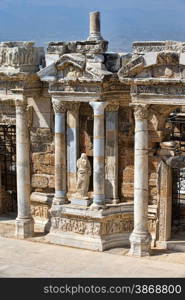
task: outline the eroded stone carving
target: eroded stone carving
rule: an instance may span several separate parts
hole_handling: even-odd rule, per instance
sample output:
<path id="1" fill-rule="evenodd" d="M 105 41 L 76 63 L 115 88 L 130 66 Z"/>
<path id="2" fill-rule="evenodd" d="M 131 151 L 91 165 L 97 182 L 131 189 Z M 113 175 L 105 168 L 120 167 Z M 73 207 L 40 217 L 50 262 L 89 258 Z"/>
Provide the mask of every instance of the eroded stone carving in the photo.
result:
<path id="1" fill-rule="evenodd" d="M 59 100 L 57 101 L 58 100 L 54 100 L 52 101 L 54 112 L 57 113 L 65 113 L 66 111 L 66 106 L 65 102 L 63 102 Z"/>
<path id="2" fill-rule="evenodd" d="M 10 66 L 14 67 L 26 65 L 38 65 L 39 63 L 39 55 L 38 48 L 33 47 L 34 43 L 30 42 L 18 42 L 20 43 L 14 42 L 2 42 L 4 43 L 0 43 L 0 65 L 3 66 Z"/>
<path id="3" fill-rule="evenodd" d="M 185 87 L 183 86 L 177 86 L 167 85 L 163 86 L 157 85 L 137 85 L 131 87 L 131 94 L 138 94 L 136 95 L 143 94 L 150 94 L 167 95 L 185 95 Z"/>
<path id="4" fill-rule="evenodd" d="M 148 105 L 135 105 L 134 108 L 134 113 L 135 119 L 147 119 L 149 115 L 148 110 Z"/>
<path id="5" fill-rule="evenodd" d="M 32 204 L 31 208 L 31 212 L 32 216 L 37 217 L 48 219 L 49 217 L 49 213 L 48 206 L 40 205 L 41 206 L 35 205 L 33 206 Z"/>
<path id="6" fill-rule="evenodd" d="M 133 229 L 133 216 L 131 215 L 118 215 L 117 217 L 102 221 L 87 220 L 75 218 L 77 219 L 75 219 L 67 217 L 52 217 L 51 221 L 52 225 L 52 231 L 72 232 L 80 234 L 93 235 L 106 235 L 117 234 L 125 232 L 131 232 Z"/>
<path id="7" fill-rule="evenodd" d="M 90 163 L 86 154 L 84 153 L 82 153 L 80 159 L 78 159 L 77 164 L 78 171 L 77 174 L 77 192 L 78 196 L 85 198 L 89 198 L 88 197 L 89 181 L 91 173 L 91 168 Z"/>

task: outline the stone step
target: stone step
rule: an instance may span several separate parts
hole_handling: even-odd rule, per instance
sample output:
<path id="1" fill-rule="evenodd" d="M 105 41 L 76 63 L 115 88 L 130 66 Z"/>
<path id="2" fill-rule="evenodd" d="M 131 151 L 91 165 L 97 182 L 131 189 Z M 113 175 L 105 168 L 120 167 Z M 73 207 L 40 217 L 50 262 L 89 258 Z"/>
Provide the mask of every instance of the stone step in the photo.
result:
<path id="1" fill-rule="evenodd" d="M 167 249 L 169 250 L 176 251 L 185 252 L 185 238 L 181 240 L 175 240 L 167 241 Z"/>
<path id="2" fill-rule="evenodd" d="M 4 215 L 0 216 L 0 236 L 5 237 L 14 237 L 15 235 L 15 216 L 13 215 Z"/>

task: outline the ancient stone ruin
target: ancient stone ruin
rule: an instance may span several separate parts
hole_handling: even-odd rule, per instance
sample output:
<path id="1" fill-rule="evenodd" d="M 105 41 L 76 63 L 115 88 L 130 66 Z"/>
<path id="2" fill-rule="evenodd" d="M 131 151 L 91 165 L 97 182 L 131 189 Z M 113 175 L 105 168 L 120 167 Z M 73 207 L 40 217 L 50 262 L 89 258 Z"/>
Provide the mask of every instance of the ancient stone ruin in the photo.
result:
<path id="1" fill-rule="evenodd" d="M 34 237 L 34 231 L 46 232 L 45 239 L 52 243 L 102 251 L 109 248 L 130 245 L 130 255 L 142 256 L 150 254 L 151 247 L 168 247 L 168 241 L 185 229 L 185 43 L 172 41 L 134 42 L 132 53 L 108 53 L 108 42 L 102 37 L 100 29 L 100 12 L 90 13 L 90 34 L 86 41 L 54 42 L 49 43 L 46 54 L 43 48 L 34 46 L 34 42 L 0 42 L 0 192 L 0 234 L 6 236 L 13 234 L 18 238 Z M 89 162 L 79 161 L 80 157 Z"/>

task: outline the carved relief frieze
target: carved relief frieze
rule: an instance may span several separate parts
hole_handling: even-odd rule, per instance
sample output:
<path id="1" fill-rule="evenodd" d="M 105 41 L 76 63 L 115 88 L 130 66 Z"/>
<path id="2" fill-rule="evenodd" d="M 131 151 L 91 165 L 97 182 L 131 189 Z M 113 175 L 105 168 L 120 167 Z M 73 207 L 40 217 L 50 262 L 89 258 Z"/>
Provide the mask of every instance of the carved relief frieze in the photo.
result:
<path id="1" fill-rule="evenodd" d="M 13 66 L 13 67 L 25 65 L 37 65 L 38 63 L 38 57 L 36 49 L 33 47 L 7 47 L 5 46 L 1 47 L 0 45 L 0 65 L 3 66 Z"/>
<path id="2" fill-rule="evenodd" d="M 131 232 L 133 229 L 133 215 L 120 215 L 116 217 L 109 220 L 105 220 L 97 221 L 82 219 L 75 218 L 75 219 L 67 217 L 53 217 L 51 220 L 52 227 L 52 231 L 72 232 L 80 234 L 91 235 L 106 235 L 127 232 Z"/>
<path id="3" fill-rule="evenodd" d="M 173 42 L 168 41 L 162 42 L 164 41 L 159 42 L 155 41 L 153 42 L 137 42 L 133 43 L 133 49 L 135 53 L 140 53 L 153 52 L 170 51 L 176 51 L 183 50 L 184 47 L 183 47 L 182 43 L 171 41 Z"/>
<path id="4" fill-rule="evenodd" d="M 83 84 L 84 85 L 77 83 L 79 84 L 71 84 L 63 83 L 59 84 L 59 83 L 57 84 L 50 84 L 50 91 L 53 92 L 57 91 L 66 92 L 75 92 L 88 93 L 92 93 L 101 92 L 101 88 L 100 86 Z"/>
<path id="5" fill-rule="evenodd" d="M 46 205 L 31 205 L 31 214 L 33 217 L 37 217 L 47 219 L 49 218 L 49 207 Z"/>
<path id="6" fill-rule="evenodd" d="M 162 86 L 158 85 L 136 85 L 131 87 L 131 94 L 138 94 L 136 95 L 143 94 L 148 94 L 165 95 L 174 95 L 185 96 L 185 88 L 184 86 L 166 85 Z"/>

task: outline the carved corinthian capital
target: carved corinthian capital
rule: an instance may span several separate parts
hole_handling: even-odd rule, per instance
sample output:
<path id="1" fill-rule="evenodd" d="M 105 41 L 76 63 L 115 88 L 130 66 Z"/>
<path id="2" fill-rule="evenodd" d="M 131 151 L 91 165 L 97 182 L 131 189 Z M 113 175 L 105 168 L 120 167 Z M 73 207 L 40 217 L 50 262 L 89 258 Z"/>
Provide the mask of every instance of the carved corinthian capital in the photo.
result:
<path id="1" fill-rule="evenodd" d="M 27 104 L 25 102 L 18 100 L 15 101 L 16 110 L 16 114 L 25 114 L 27 110 Z"/>
<path id="2" fill-rule="evenodd" d="M 118 111 L 119 107 L 119 104 L 108 104 L 106 108 L 106 111 L 109 112 L 113 112 Z"/>
<path id="3" fill-rule="evenodd" d="M 52 101 L 54 112 L 57 113 L 65 113 L 66 111 L 66 103 L 60 100 L 54 100 Z"/>
<path id="4" fill-rule="evenodd" d="M 148 105 L 144 105 L 138 104 L 140 105 L 134 105 L 134 113 L 135 119 L 139 119 L 141 120 L 148 119 L 149 115 L 148 109 Z"/>

